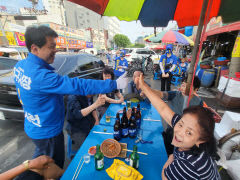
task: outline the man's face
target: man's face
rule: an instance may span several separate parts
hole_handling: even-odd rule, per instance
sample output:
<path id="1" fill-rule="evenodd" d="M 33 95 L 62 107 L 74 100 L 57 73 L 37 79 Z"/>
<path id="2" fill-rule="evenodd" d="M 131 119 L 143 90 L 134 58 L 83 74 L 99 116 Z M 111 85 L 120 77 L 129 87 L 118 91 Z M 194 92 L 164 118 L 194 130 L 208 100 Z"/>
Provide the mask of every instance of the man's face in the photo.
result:
<path id="1" fill-rule="evenodd" d="M 180 89 L 179 89 L 182 94 L 185 95 L 186 87 L 187 83 L 186 85 L 186 82 L 183 82 L 180 87 Z"/>
<path id="2" fill-rule="evenodd" d="M 37 56 L 42 59 L 49 64 L 52 64 L 54 61 L 55 55 L 57 51 L 56 49 L 56 45 L 55 38 L 53 37 L 46 37 L 46 44 L 40 48 L 34 44 L 33 44 L 31 48 L 31 52 Z"/>

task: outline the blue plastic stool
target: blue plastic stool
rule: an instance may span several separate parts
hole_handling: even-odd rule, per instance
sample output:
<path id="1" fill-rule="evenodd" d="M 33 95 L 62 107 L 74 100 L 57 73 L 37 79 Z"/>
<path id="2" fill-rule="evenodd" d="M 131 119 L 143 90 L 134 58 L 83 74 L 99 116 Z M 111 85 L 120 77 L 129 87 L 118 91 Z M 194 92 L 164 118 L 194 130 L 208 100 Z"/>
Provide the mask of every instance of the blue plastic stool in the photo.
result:
<path id="1" fill-rule="evenodd" d="M 72 141 L 70 135 L 67 135 L 67 157 L 70 161 L 71 159 L 71 157 L 75 155 L 77 152 L 78 151 L 72 151 Z"/>
<path id="2" fill-rule="evenodd" d="M 159 72 L 155 72 L 154 75 L 153 80 L 157 80 L 161 79 L 160 76 L 161 78 L 160 74 L 161 75 Z"/>
<path id="3" fill-rule="evenodd" d="M 180 85 L 182 81 L 182 77 L 177 76 L 173 76 L 171 82 L 172 84 L 176 86 Z"/>

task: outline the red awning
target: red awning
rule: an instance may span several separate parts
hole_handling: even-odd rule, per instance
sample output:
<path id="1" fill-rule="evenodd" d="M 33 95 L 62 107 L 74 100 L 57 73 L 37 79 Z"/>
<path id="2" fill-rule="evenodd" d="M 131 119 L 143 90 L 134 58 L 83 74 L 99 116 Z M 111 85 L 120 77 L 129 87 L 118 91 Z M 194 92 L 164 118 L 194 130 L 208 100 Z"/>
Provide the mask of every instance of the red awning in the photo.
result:
<path id="1" fill-rule="evenodd" d="M 240 21 L 237 22 L 223 26 L 212 30 L 208 31 L 204 34 L 203 40 L 205 41 L 207 38 L 209 36 L 222 33 L 227 32 L 235 31 L 240 30 Z"/>

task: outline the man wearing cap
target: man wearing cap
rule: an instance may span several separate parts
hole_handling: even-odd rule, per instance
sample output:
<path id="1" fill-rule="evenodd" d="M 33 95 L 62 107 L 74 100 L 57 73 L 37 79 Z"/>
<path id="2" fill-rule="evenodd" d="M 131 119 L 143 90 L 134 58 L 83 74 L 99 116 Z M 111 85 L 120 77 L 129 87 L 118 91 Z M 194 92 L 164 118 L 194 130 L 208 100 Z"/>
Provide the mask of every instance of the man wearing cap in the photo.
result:
<path id="1" fill-rule="evenodd" d="M 124 74 L 126 70 L 128 67 L 128 63 L 126 59 L 125 60 L 125 56 L 124 53 L 121 53 L 120 56 L 120 58 L 116 59 L 116 62 L 114 70 L 115 77 L 117 78 Z"/>
<path id="2" fill-rule="evenodd" d="M 168 44 L 166 47 L 166 53 L 161 56 L 160 63 L 160 68 L 162 76 L 161 81 L 161 91 L 170 91 L 171 81 L 172 77 L 172 73 L 175 69 L 177 62 L 177 57 L 172 53 L 173 47 L 173 45 L 172 44 Z"/>

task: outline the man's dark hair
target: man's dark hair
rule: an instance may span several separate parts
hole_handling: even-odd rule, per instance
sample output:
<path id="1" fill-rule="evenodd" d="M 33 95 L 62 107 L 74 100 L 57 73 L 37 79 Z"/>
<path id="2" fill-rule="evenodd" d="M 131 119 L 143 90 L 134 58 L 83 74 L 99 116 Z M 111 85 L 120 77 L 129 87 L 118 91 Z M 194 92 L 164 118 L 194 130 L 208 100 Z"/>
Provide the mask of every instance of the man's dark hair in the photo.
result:
<path id="1" fill-rule="evenodd" d="M 214 130 L 215 126 L 214 115 L 210 109 L 200 106 L 192 106 L 183 110 L 183 115 L 187 114 L 191 114 L 197 117 L 198 123 L 200 127 L 200 140 L 205 141 L 205 142 L 199 145 L 199 147 L 196 146 L 192 147 L 191 151 L 195 154 L 199 154 L 204 151 L 205 152 L 209 154 L 211 156 L 216 158 L 217 157 L 216 153 L 217 151 L 216 144 L 216 140 L 214 136 Z"/>
<path id="2" fill-rule="evenodd" d="M 135 71 L 141 71 L 139 72 L 143 73 L 144 76 L 144 71 L 140 68 L 136 69 L 135 69 L 133 73 L 137 72 Z"/>
<path id="3" fill-rule="evenodd" d="M 194 90 L 199 89 L 201 85 L 201 82 L 197 76 L 194 76 L 193 86 Z M 187 84 L 187 77 L 188 79 L 187 75 L 183 80 L 183 82 L 186 82 Z"/>
<path id="4" fill-rule="evenodd" d="M 38 46 L 40 48 L 45 45 L 47 41 L 46 38 L 47 37 L 58 37 L 58 35 L 54 30 L 49 27 L 42 25 L 40 26 L 31 26 L 27 27 L 27 29 L 25 33 L 25 39 L 26 45 L 28 49 L 29 52 L 31 52 L 31 48 L 32 44 L 34 44 Z"/>
<path id="5" fill-rule="evenodd" d="M 106 67 L 103 69 L 102 75 L 101 73 L 101 78 L 103 81 L 103 74 L 110 74 L 111 75 L 111 79 L 114 80 L 114 73 L 112 68 Z"/>

